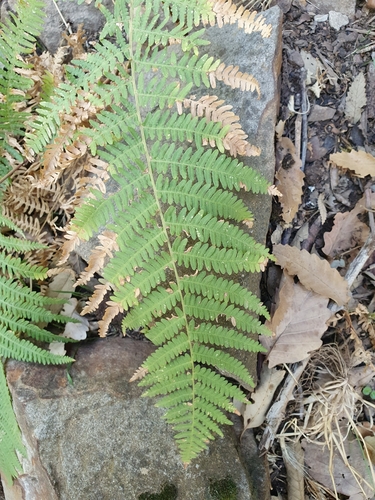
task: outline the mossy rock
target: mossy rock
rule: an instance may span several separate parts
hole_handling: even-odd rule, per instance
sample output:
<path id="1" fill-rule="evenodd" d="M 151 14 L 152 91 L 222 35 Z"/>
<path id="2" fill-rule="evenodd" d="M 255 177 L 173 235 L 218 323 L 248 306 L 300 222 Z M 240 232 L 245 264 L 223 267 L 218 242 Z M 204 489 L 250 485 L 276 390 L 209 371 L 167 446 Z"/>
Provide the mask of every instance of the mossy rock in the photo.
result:
<path id="1" fill-rule="evenodd" d="M 143 493 L 137 498 L 140 500 L 176 500 L 178 492 L 177 487 L 173 484 L 168 483 L 164 485 L 162 491 L 159 493 L 148 493 L 150 492 Z"/>
<path id="2" fill-rule="evenodd" d="M 214 500 L 237 500 L 237 488 L 235 483 L 232 478 L 229 476 L 223 479 L 215 481 L 211 481 L 209 489 L 211 495 Z"/>

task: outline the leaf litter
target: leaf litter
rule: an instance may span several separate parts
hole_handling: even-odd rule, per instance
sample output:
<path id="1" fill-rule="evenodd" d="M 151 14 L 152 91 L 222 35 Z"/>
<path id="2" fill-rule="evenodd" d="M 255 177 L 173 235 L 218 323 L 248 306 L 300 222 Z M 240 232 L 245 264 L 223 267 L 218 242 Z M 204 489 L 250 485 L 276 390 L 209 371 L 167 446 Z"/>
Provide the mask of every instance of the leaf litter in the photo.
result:
<path id="1" fill-rule="evenodd" d="M 348 272 L 374 231 L 370 215 L 374 207 L 366 202 L 365 192 L 371 191 L 375 174 L 375 56 L 365 51 L 369 32 L 375 30 L 374 21 L 364 12 L 349 29 L 332 30 L 328 23 L 316 20 L 317 11 L 312 3 L 305 0 L 275 0 L 285 11 L 283 75 L 280 118 L 277 130 L 277 164 L 276 185 L 270 193 L 279 197 L 280 209 L 273 221 L 274 251 L 279 264 L 277 273 L 283 278 L 268 286 L 279 291 L 268 296 L 272 316 L 269 324 L 274 336 L 261 341 L 269 350 L 261 372 L 259 385 L 251 396 L 253 404 L 241 407 L 245 429 L 254 429 L 260 440 L 260 449 L 269 450 L 272 478 L 277 477 L 283 455 L 287 468 L 290 491 L 274 488 L 272 494 L 280 498 L 303 498 L 315 499 L 336 498 L 343 494 L 353 500 L 372 497 L 375 482 L 371 463 L 375 458 L 375 408 L 372 400 L 362 392 L 365 387 L 374 392 L 375 306 L 375 257 L 370 250 L 350 289 L 345 281 Z M 74 281 L 68 268 L 65 278 L 55 289 L 66 297 L 74 290 Z M 86 335 L 87 323 L 74 323 L 70 335 L 78 337 Z M 313 108 L 322 111 L 308 122 L 307 132 L 303 132 L 305 120 Z M 79 304 L 74 299 L 67 314 L 76 317 Z M 76 275 L 80 264 L 69 262 Z M 306 74 L 301 78 L 301 70 L 306 68 Z"/>
<path id="2" fill-rule="evenodd" d="M 272 486 L 271 498 L 321 500 L 334 498 L 356 500 L 373 498 L 375 490 L 375 307 L 375 226 L 373 212 L 375 208 L 375 79 L 375 56 L 371 41 L 375 27 L 375 18 L 363 7 L 355 22 L 335 31 L 311 1 L 277 2 L 284 10 L 284 48 L 280 114 L 276 130 L 276 186 L 281 195 L 271 218 L 270 245 L 277 262 L 270 264 L 264 282 L 263 297 L 271 312 L 269 327 L 274 335 L 260 340 L 267 352 L 264 358 L 259 384 L 251 397 L 254 404 L 241 409 L 245 428 L 252 427 L 259 441 L 259 450 L 268 454 Z M 275 390 L 267 385 L 268 376 L 276 377 L 278 371 L 281 381 Z M 331 110 L 329 114 L 312 113 L 313 108 Z"/>

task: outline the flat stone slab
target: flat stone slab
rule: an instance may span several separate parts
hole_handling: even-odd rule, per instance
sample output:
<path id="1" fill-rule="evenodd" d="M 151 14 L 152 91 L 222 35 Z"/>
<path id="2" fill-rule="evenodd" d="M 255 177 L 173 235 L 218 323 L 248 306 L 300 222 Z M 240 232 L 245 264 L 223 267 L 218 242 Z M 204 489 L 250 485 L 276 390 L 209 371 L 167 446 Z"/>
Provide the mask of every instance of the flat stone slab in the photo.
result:
<path id="1" fill-rule="evenodd" d="M 247 442 L 240 448 L 232 427 L 226 426 L 224 437 L 214 441 L 207 451 L 203 453 L 186 468 L 182 464 L 170 429 L 162 418 L 162 410 L 154 407 L 155 399 L 140 397 L 143 389 L 129 382 L 130 377 L 154 348 L 150 343 L 124 338 L 96 339 L 80 347 L 70 371 L 72 385 L 68 380 L 66 368 L 59 366 L 43 366 L 12 361 L 7 365 L 7 377 L 13 399 L 16 414 L 29 455 L 24 463 L 25 473 L 16 480 L 12 488 L 5 486 L 6 499 L 29 500 L 143 500 L 159 498 L 152 495 L 169 492 L 168 500 L 216 500 L 215 490 L 226 488 L 237 495 L 224 498 L 242 500 L 268 499 L 269 491 L 263 459 L 251 455 L 257 452 Z M 252 485 L 251 475 L 246 466 L 248 459 L 257 471 L 256 482 Z"/>

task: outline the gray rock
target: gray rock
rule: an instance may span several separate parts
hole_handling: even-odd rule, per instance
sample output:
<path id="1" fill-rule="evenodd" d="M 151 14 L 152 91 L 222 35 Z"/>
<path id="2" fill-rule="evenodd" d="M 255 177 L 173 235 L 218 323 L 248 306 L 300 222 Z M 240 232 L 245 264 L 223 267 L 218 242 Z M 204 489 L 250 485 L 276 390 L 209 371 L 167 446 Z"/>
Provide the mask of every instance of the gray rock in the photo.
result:
<path id="1" fill-rule="evenodd" d="M 332 119 L 336 112 L 336 110 L 332 108 L 326 106 L 314 105 L 308 118 L 309 123 L 310 122 L 319 121 L 323 121 Z"/>
<path id="2" fill-rule="evenodd" d="M 354 17 L 356 1 L 354 0 L 315 0 L 311 2 L 306 0 L 295 0 L 295 3 L 303 8 L 308 11 L 312 11 L 321 14 L 327 14 L 331 11 L 339 12 L 346 15 L 350 17 Z"/>
<path id="3" fill-rule="evenodd" d="M 65 367 L 42 366 L 12 361 L 7 365 L 7 376 L 18 421 L 29 452 L 29 459 L 24 462 L 25 473 L 16 480 L 12 488 L 5 485 L 6 499 L 41 500 L 131 500 L 148 499 L 150 495 L 170 491 L 169 498 L 179 500 L 214 499 L 217 488 L 227 488 L 235 493 L 238 500 L 259 500 L 269 498 L 269 486 L 263 460 L 258 458 L 247 437 L 240 449 L 233 429 L 227 426 L 224 437 L 213 442 L 207 451 L 185 468 L 181 462 L 170 429 L 161 418 L 162 410 L 155 408 L 153 399 L 139 397 L 143 391 L 134 383 L 129 383 L 129 378 L 153 349 L 150 343 L 128 339 L 113 338 L 88 342 L 77 350 L 75 362 L 71 368 L 72 386 L 68 381 Z M 253 480 L 248 468 L 258 471 Z M 18 491 L 23 496 L 14 496 Z"/>
<path id="4" fill-rule="evenodd" d="M 94 5 L 94 1 L 89 5 L 85 3 L 78 5 L 76 1 L 72 0 L 57 0 L 54 4 L 53 0 L 44 0 L 46 17 L 43 31 L 39 39 L 51 53 L 54 53 L 60 45 L 62 38 L 62 32 L 68 32 L 69 27 L 75 33 L 79 24 L 83 24 L 88 39 L 95 38 L 104 25 L 105 19 L 101 13 Z M 5 0 L 1 3 L 0 12 L 0 17 L 3 22 L 9 11 L 16 11 L 16 5 L 18 0 Z M 109 9 L 113 8 L 113 4 L 112 0 L 103 0 L 102 3 Z"/>
<path id="5" fill-rule="evenodd" d="M 57 49 L 61 42 L 63 32 L 67 32 L 66 22 L 72 31 L 76 32 L 78 25 L 83 24 L 86 36 L 90 39 L 96 38 L 98 33 L 100 33 L 105 21 L 104 17 L 98 9 L 94 5 L 94 1 L 89 5 L 85 3 L 78 5 L 76 1 L 68 0 L 56 0 L 59 11 L 52 0 L 44 0 L 46 4 L 45 10 L 46 14 L 46 19 L 43 32 L 40 38 L 48 50 L 53 54 Z M 112 0 L 103 0 L 103 5 L 110 9 L 113 4 Z"/>

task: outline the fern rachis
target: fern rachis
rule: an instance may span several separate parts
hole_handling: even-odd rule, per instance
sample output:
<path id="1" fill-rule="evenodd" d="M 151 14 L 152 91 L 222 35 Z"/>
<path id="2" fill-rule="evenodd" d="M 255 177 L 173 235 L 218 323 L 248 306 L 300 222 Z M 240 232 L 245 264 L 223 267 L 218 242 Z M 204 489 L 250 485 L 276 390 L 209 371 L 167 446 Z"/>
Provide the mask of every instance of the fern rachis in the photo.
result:
<path id="1" fill-rule="evenodd" d="M 56 141 L 63 109 L 65 114 L 79 97 L 95 105 L 98 113 L 89 126 L 76 132 L 90 140 L 90 149 L 109 164 L 109 172 L 119 189 L 107 197 L 96 191 L 77 211 L 69 232 L 69 249 L 80 239 L 88 239 L 103 226 L 115 233 L 118 249 L 102 271 L 104 280 L 93 299 L 94 304 L 109 286 L 114 290 L 102 327 L 121 310 L 128 311 L 123 323 L 123 329 L 143 326 L 145 335 L 160 347 L 142 364 L 142 385 L 150 387 L 145 395 L 164 396 L 156 403 L 167 408 L 166 419 L 177 431 L 176 438 L 184 462 L 190 462 L 220 430 L 218 424 L 231 423 L 222 411 L 235 411 L 231 398 L 246 400 L 242 391 L 216 372 L 231 374 L 248 386 L 253 383 L 244 365 L 225 349 L 232 348 L 253 352 L 261 351 L 263 347 L 248 337 L 248 333 L 268 333 L 253 314 L 269 315 L 258 299 L 235 281 L 237 272 L 258 272 L 269 257 L 268 251 L 249 236 L 245 230 L 253 216 L 236 193 L 243 190 L 267 192 L 267 182 L 255 171 L 225 154 L 226 150 L 235 154 L 250 153 L 251 148 L 235 117 L 215 98 L 208 98 L 196 105 L 189 96 L 194 83 L 208 87 L 220 79 L 226 84 L 245 90 L 258 89 L 251 76 L 230 67 L 227 72 L 219 61 L 199 55 L 199 47 L 207 44 L 202 31 L 192 29 L 202 21 L 221 24 L 234 21 L 267 37 L 267 29 L 262 19 L 237 10 L 230 2 L 135 0 L 117 0 L 113 15 L 101 6 L 107 21 L 95 51 L 68 68 L 69 84 L 60 87 L 48 105 L 41 109 L 34 133 L 29 135 L 29 145 L 40 152 L 48 139 Z M 181 54 L 170 50 L 171 42 L 181 44 Z M 89 262 L 89 269 L 95 268 L 95 262 Z"/>

